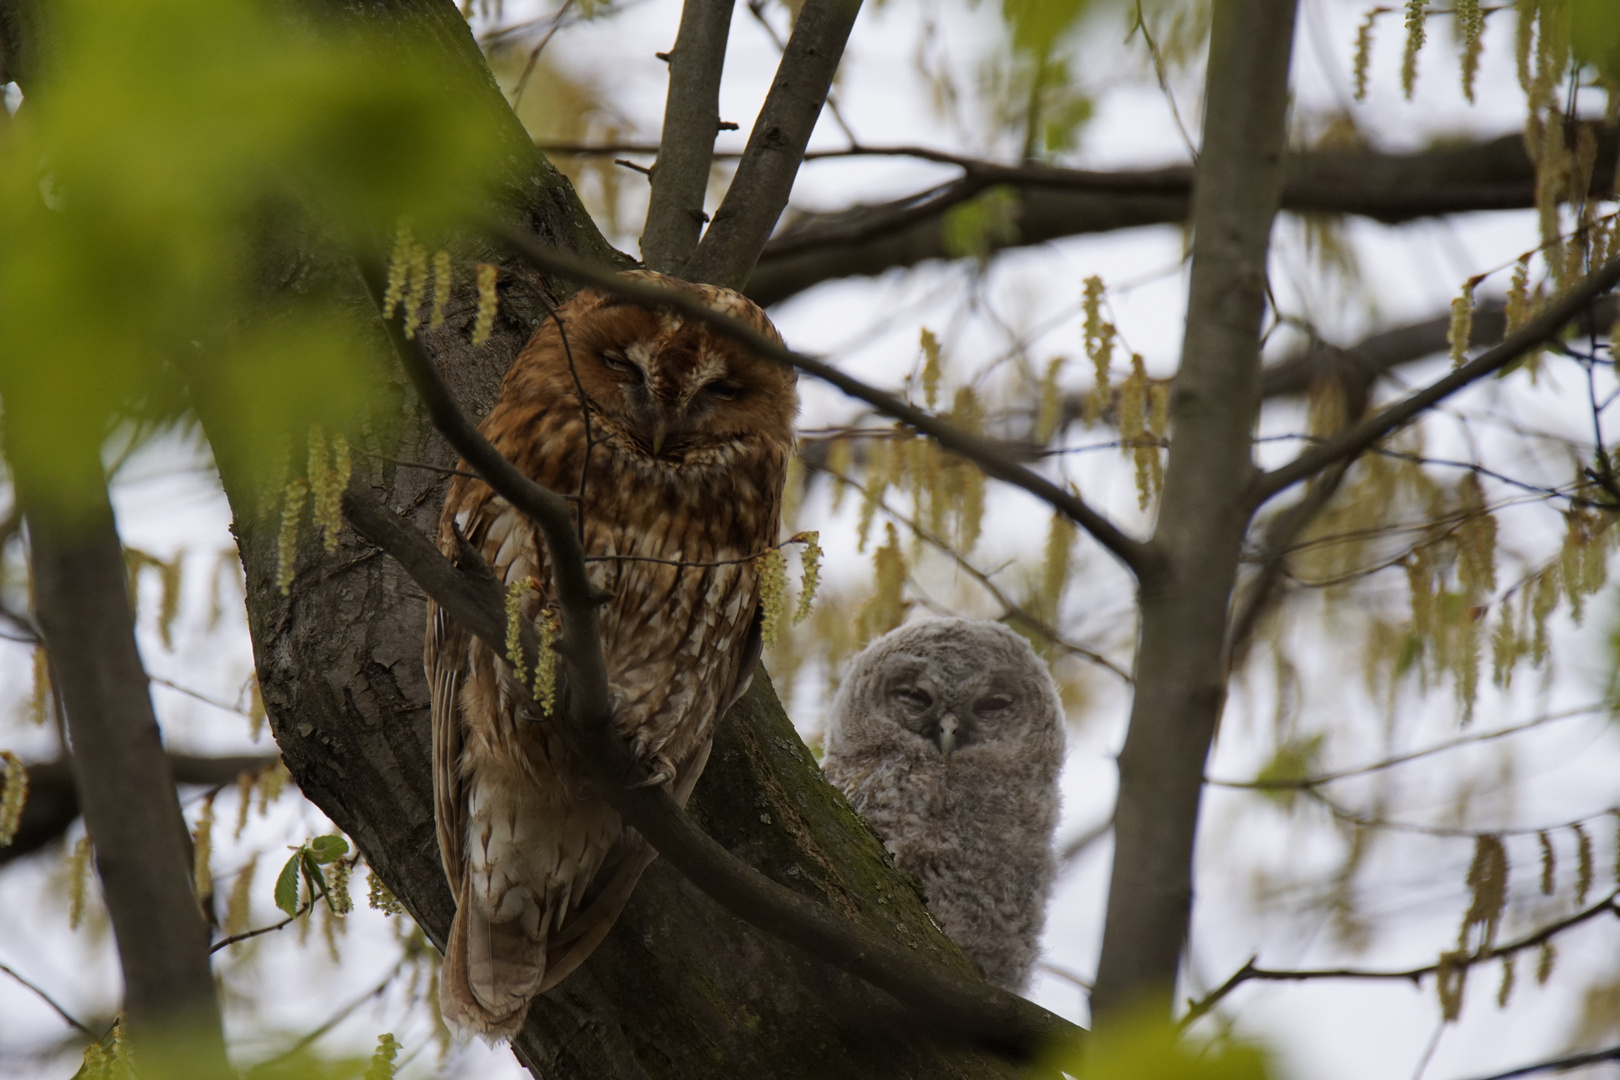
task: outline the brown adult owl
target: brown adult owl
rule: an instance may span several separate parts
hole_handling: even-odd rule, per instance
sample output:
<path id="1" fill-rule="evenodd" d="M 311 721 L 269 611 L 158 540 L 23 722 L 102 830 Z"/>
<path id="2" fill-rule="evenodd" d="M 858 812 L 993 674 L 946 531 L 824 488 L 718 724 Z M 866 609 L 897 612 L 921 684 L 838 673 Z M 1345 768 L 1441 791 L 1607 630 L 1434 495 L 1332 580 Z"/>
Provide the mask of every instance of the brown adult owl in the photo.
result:
<path id="1" fill-rule="evenodd" d="M 618 729 L 631 745 L 650 783 L 667 783 L 683 805 L 706 762 L 716 720 L 746 689 L 759 654 L 759 580 L 750 559 L 777 543 L 781 495 L 797 409 L 796 375 L 694 322 L 587 289 L 576 295 L 534 335 L 506 374 L 498 403 L 480 427 L 493 444 L 527 476 L 572 500 L 593 583 L 613 598 L 601 609 L 600 630 Z M 572 972 L 604 938 L 654 853 L 587 784 L 584 772 L 546 719 L 525 708 L 508 664 L 430 603 L 424 659 L 431 685 L 436 822 L 442 862 L 458 903 L 440 985 L 443 1015 L 463 1032 L 509 1037 L 521 1026 L 531 999 Z M 520 601 L 522 616 L 534 620 L 553 600 L 547 551 L 534 525 L 479 480 L 458 475 L 450 486 L 440 523 L 440 550 L 455 558 L 459 530 L 506 584 L 533 582 Z M 776 331 L 759 307 L 732 291 L 638 271 L 626 276 L 679 289 L 777 339 Z"/>

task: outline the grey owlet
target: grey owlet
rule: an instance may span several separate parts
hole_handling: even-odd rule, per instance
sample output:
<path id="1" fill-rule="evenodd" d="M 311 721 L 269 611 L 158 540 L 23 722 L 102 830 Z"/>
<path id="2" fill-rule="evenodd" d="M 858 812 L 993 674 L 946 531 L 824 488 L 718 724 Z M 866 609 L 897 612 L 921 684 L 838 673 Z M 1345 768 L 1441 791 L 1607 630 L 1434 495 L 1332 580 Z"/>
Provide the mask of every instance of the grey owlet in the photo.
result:
<path id="1" fill-rule="evenodd" d="M 1034 962 L 1055 866 L 1051 845 L 1059 808 L 1057 781 L 1064 750 L 1060 699 L 1047 670 L 1024 639 L 998 622 L 943 619 L 908 624 L 874 641 L 851 662 L 834 702 L 825 737 L 824 771 L 872 825 L 901 869 L 917 874 L 939 924 L 991 982 L 1015 992 L 1022 990 Z"/>

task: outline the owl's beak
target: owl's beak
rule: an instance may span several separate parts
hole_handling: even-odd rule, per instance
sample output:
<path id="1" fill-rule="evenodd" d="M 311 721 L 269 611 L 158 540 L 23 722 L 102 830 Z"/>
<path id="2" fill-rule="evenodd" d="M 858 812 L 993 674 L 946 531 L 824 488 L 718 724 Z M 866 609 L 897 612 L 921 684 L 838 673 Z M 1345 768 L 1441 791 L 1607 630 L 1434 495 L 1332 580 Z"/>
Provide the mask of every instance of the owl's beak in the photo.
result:
<path id="1" fill-rule="evenodd" d="M 651 445 L 652 456 L 656 458 L 660 455 L 669 431 L 668 422 L 661 417 L 654 421 L 652 432 Z"/>
<path id="2" fill-rule="evenodd" d="M 941 719 L 939 727 L 938 744 L 944 757 L 950 756 L 956 744 L 956 735 L 958 727 L 958 720 L 951 714 L 947 714 Z"/>

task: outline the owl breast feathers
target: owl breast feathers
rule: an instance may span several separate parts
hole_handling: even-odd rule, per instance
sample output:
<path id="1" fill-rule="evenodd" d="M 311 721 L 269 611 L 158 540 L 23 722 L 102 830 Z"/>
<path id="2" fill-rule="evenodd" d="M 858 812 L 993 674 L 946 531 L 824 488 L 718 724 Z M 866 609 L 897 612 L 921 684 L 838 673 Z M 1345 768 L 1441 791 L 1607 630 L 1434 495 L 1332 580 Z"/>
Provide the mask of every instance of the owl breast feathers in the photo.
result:
<path id="1" fill-rule="evenodd" d="M 587 289 L 571 299 L 531 339 L 506 374 L 498 402 L 480 429 L 526 476 L 571 499 L 594 586 L 612 597 L 600 611 L 600 632 L 618 729 L 633 749 L 647 783 L 666 783 L 684 804 L 706 761 L 716 719 L 744 692 L 758 657 L 759 581 L 750 559 L 777 543 L 782 489 L 798 406 L 793 371 L 751 354 L 700 324 Z M 442 862 L 458 903 L 440 987 L 443 1015 L 462 1032 L 508 1037 L 520 1027 L 532 998 L 573 971 L 605 936 L 654 853 L 597 795 L 547 719 L 534 715 L 506 662 L 430 603 L 425 659 L 431 687 L 436 821 Z M 439 548 L 454 559 L 464 536 L 508 587 L 531 583 L 519 600 L 522 617 L 536 620 L 553 605 L 547 551 L 532 523 L 479 480 L 458 475 L 450 486 L 440 523 Z M 681 290 L 777 339 L 764 312 L 735 292 L 635 271 L 627 276 Z"/>
<path id="2" fill-rule="evenodd" d="M 1022 990 L 1034 961 L 1054 870 L 1052 840 L 1059 809 L 1057 782 L 1064 746 L 1059 698 L 1050 676 L 1025 639 L 996 622 L 943 619 L 907 625 L 876 640 L 852 661 L 835 699 L 825 738 L 824 770 L 883 839 L 898 867 L 916 874 L 939 924 L 993 983 L 1015 992 Z"/>

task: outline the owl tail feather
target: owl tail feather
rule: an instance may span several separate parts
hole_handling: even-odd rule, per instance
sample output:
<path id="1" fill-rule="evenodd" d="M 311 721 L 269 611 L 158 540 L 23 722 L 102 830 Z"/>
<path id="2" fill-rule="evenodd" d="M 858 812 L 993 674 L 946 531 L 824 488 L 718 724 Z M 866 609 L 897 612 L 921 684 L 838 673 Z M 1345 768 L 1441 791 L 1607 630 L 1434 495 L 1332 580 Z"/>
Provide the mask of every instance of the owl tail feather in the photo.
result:
<path id="1" fill-rule="evenodd" d="M 458 1035 L 479 1035 L 490 1041 L 514 1037 L 524 1022 L 530 1001 L 539 992 L 546 968 L 545 927 L 541 927 L 538 941 L 521 919 L 494 923 L 470 899 L 465 882 L 452 925 L 441 976 L 440 1008 L 445 1021 Z"/>

